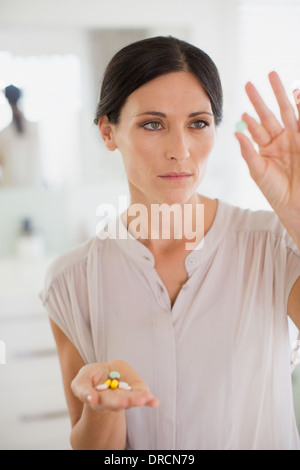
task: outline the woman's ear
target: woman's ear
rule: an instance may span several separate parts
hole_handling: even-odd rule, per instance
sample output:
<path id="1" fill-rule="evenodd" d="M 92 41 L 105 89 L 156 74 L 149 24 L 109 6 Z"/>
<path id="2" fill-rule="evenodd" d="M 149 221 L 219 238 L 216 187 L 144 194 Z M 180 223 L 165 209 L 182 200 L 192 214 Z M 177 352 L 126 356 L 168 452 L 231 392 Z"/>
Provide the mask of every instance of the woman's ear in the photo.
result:
<path id="1" fill-rule="evenodd" d="M 117 145 L 116 145 L 114 133 L 112 124 L 109 121 L 108 117 L 106 115 L 101 117 L 98 120 L 98 126 L 103 140 L 108 150 L 113 151 L 117 149 Z"/>

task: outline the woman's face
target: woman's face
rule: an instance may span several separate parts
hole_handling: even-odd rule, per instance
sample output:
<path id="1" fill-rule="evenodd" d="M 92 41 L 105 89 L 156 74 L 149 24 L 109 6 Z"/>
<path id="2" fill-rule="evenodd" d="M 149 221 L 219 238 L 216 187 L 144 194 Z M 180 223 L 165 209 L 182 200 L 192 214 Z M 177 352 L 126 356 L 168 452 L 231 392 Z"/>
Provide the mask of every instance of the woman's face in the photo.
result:
<path id="1" fill-rule="evenodd" d="M 131 203 L 157 204 L 166 203 L 170 205 L 176 203 L 183 204 L 191 200 L 204 176 L 208 157 L 214 144 L 216 130 L 210 101 L 198 80 L 191 74 L 187 72 L 174 72 L 156 78 L 137 89 L 129 96 L 122 109 L 119 124 L 115 126 L 110 125 L 106 119 L 100 121 L 99 125 L 102 135 L 110 151 L 118 148 L 122 155 L 128 180 L 131 197 Z"/>

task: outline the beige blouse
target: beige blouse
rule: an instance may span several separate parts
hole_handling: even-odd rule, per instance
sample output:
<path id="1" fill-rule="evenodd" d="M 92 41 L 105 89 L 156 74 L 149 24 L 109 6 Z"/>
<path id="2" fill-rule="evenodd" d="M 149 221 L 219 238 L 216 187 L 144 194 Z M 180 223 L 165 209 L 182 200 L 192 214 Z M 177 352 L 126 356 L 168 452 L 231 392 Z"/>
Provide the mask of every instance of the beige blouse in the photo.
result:
<path id="1" fill-rule="evenodd" d="M 129 234 L 120 217 L 116 221 L 120 230 L 118 238 L 114 238 L 116 230 L 109 229 L 106 239 L 94 238 L 58 258 L 49 269 L 41 299 L 51 317 L 74 344 L 86 363 L 121 359 L 128 362 L 147 382 L 151 391 L 161 400 L 159 408 L 135 408 L 127 411 L 127 449 L 187 450 L 202 449 L 300 449 L 300 443 L 294 415 L 291 379 L 290 352 L 287 317 L 287 303 L 289 292 L 300 274 L 300 253 L 274 213 L 265 211 L 254 212 L 237 208 L 219 200 L 216 216 L 211 228 L 205 237 L 203 248 L 189 253 L 184 261 L 189 278 L 182 288 L 172 308 L 167 291 L 156 270 L 153 255 L 146 247 Z"/>

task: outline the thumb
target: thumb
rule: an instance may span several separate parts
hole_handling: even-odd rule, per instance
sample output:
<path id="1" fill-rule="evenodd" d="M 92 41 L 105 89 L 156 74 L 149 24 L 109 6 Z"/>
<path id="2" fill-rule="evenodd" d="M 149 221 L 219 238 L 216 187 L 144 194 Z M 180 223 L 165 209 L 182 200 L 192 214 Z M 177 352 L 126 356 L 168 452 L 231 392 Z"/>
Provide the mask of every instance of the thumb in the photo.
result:
<path id="1" fill-rule="evenodd" d="M 94 405 L 98 405 L 99 395 L 94 388 L 95 383 L 98 383 L 99 379 L 105 374 L 106 368 L 103 364 L 99 371 L 99 364 L 89 364 L 84 366 L 80 369 L 78 373 L 71 383 L 71 389 L 74 395 L 80 400 L 84 403 L 88 403 Z"/>
<path id="2" fill-rule="evenodd" d="M 74 380 L 71 383 L 71 389 L 73 393 L 81 402 L 96 405 L 98 404 L 98 395 L 93 386 L 92 385 L 91 381 L 84 377 L 80 377 L 76 376 Z"/>

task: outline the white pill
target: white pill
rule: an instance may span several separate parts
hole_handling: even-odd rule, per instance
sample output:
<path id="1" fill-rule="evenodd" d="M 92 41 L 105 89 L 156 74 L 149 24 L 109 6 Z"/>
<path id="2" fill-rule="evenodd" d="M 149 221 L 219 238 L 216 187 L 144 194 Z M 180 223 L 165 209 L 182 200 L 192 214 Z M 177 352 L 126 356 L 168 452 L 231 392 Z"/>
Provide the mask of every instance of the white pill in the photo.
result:
<path id="1" fill-rule="evenodd" d="M 94 388 L 99 391 L 104 390 L 108 388 L 108 385 L 106 384 L 102 384 L 98 385 Z"/>
<path id="2" fill-rule="evenodd" d="M 119 388 L 125 390 L 131 390 L 132 387 L 127 383 L 125 382 L 120 381 L 119 384 Z"/>

